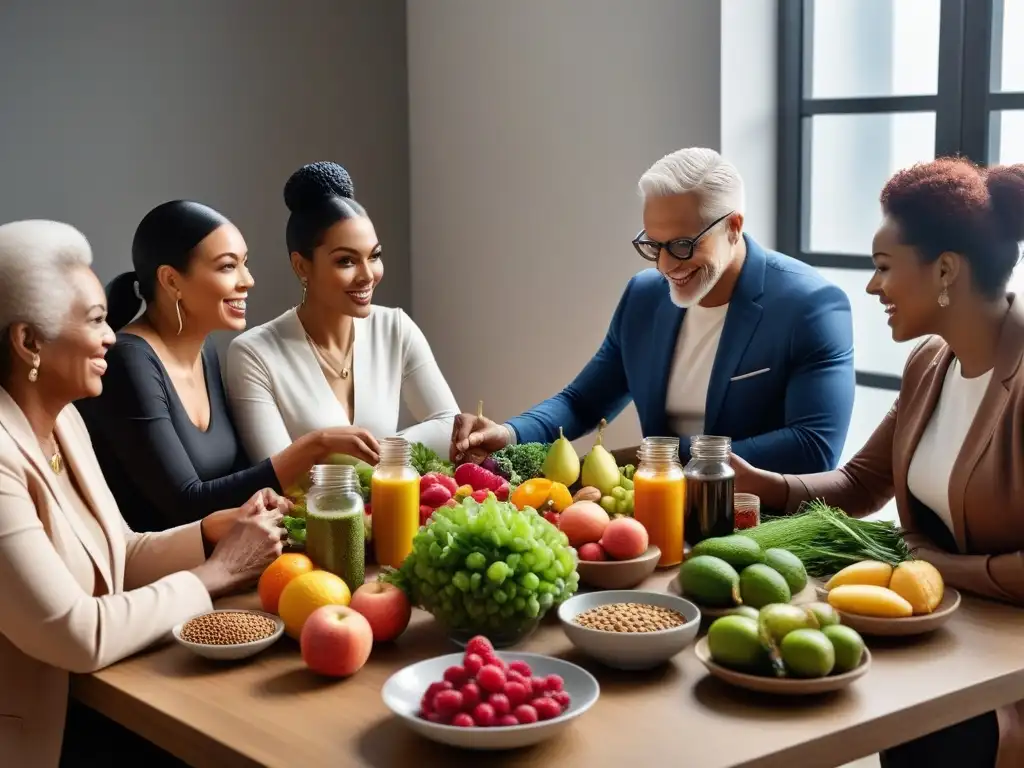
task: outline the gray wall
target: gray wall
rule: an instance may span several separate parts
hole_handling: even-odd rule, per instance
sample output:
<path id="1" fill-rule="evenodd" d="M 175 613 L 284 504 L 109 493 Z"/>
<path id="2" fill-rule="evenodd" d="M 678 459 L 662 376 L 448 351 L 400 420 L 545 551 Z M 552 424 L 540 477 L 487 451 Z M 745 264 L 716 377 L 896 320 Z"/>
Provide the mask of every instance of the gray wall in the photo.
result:
<path id="1" fill-rule="evenodd" d="M 462 408 L 472 410 L 480 397 L 492 418 L 507 418 L 554 392 L 572 379 L 598 347 L 627 280 L 646 266 L 629 243 L 642 226 L 636 180 L 661 155 L 687 145 L 721 147 L 721 83 L 722 11 L 719 0 L 517 0 L 513 3 L 472 0 L 415 0 L 408 5 L 413 258 L 413 309 Z M 608 433 L 609 444 L 628 445 L 639 439 L 639 427 L 631 406 Z"/>
<path id="2" fill-rule="evenodd" d="M 63 219 L 83 229 L 94 247 L 97 271 L 103 281 L 130 267 L 130 243 L 139 219 L 155 204 L 178 197 L 194 198 L 218 208 L 236 222 L 247 239 L 256 285 L 250 300 L 250 324 L 264 322 L 296 302 L 300 293 L 287 261 L 283 230 L 288 215 L 280 192 L 289 173 L 304 162 L 333 159 L 350 168 L 358 196 L 369 209 L 386 250 L 386 276 L 379 293 L 380 303 L 410 307 L 409 242 L 408 115 L 404 0 L 177 0 L 171 2 L 44 0 L 5 0 L 0 6 L 0 222 L 29 217 Z"/>

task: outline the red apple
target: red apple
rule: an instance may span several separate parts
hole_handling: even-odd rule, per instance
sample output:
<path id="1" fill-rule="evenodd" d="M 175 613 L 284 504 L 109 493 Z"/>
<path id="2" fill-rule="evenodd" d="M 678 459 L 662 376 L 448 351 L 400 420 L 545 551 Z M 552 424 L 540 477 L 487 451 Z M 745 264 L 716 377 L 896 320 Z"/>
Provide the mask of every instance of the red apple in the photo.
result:
<path id="1" fill-rule="evenodd" d="M 377 581 L 371 581 L 360 586 L 352 596 L 349 607 L 363 615 L 368 622 L 372 630 L 374 642 L 380 643 L 392 641 L 404 632 L 411 618 L 411 605 L 405 593 L 393 584 Z"/>
<path id="2" fill-rule="evenodd" d="M 360 670 L 369 658 L 373 643 L 373 633 L 369 623 L 363 615 L 347 606 L 325 605 L 310 614 L 303 627 L 300 637 L 301 655 L 308 668 L 319 674 L 334 677 L 346 677 Z"/>

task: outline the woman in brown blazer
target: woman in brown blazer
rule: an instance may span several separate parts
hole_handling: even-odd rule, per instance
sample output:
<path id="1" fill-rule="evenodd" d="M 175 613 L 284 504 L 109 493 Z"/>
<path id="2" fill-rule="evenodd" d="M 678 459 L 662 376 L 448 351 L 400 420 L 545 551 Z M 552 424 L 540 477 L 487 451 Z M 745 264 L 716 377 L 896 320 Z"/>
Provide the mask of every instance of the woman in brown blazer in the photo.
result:
<path id="1" fill-rule="evenodd" d="M 80 745 L 61 758 L 70 673 L 89 673 L 126 657 L 167 636 L 173 625 L 211 608 L 211 597 L 252 582 L 281 549 L 280 516 L 287 503 L 263 491 L 240 509 L 217 512 L 200 521 L 160 533 L 137 534 L 127 529 L 103 477 L 82 420 L 70 402 L 101 392 L 105 353 L 115 338 L 106 323 L 104 290 L 90 268 L 91 252 L 83 235 L 68 225 L 46 221 L 20 221 L 0 227 L 0 586 L 0 765 L 39 768 L 81 764 Z M 136 757 L 114 743 L 106 756 Z"/>
<path id="2" fill-rule="evenodd" d="M 1024 240 L 1024 165 L 980 169 L 963 159 L 940 159 L 898 172 L 880 193 L 884 220 L 873 241 L 874 271 L 866 290 L 883 304 L 896 342 L 928 337 L 909 355 L 898 400 L 863 448 L 844 467 L 827 473 L 794 476 L 767 473 L 736 459 L 738 488 L 758 494 L 767 506 L 793 511 L 805 500 L 819 497 L 857 517 L 877 511 L 895 496 L 900 522 L 917 557 L 936 564 L 948 585 L 1024 607 L 1024 299 L 1007 293 L 1007 284 L 1020 256 L 1020 241 Z M 893 748 L 882 755 L 883 768 L 950 765 L 959 768 L 1018 768 L 1024 764 L 1024 701 Z"/>

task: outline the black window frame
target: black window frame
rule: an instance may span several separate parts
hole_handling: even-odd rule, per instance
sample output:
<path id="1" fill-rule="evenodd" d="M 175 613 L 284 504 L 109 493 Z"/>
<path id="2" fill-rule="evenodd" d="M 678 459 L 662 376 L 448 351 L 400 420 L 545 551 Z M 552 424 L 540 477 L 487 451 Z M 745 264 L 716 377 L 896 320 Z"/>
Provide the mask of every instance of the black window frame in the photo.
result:
<path id="1" fill-rule="evenodd" d="M 1024 110 L 1024 92 L 996 92 L 999 85 L 993 81 L 993 64 L 999 61 L 1004 0 L 941 0 L 937 93 L 928 95 L 839 98 L 811 98 L 805 95 L 804 63 L 811 60 L 813 0 L 778 0 L 778 56 L 777 249 L 816 267 L 869 271 L 873 269 L 869 253 L 853 254 L 813 252 L 807 249 L 810 212 L 806 192 L 809 188 L 810 117 L 814 115 L 858 114 L 885 114 L 928 111 L 936 114 L 935 156 L 960 155 L 981 163 L 989 162 L 991 145 L 998 146 L 997 111 Z M 857 385 L 878 389 L 899 390 L 902 376 L 857 370 Z"/>

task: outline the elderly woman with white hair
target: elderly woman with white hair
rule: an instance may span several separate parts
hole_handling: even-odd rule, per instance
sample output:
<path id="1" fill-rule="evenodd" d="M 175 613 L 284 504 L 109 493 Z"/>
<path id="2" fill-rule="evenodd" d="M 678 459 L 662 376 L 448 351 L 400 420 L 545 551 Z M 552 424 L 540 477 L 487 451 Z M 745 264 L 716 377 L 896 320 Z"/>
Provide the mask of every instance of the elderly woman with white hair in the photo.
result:
<path id="1" fill-rule="evenodd" d="M 241 508 L 216 512 L 197 522 L 159 533 L 136 534 L 127 527 L 105 482 L 81 418 L 72 403 L 101 393 L 106 351 L 115 339 L 107 324 L 104 290 L 90 267 L 92 253 L 84 236 L 70 225 L 48 221 L 18 221 L 0 227 L 0 585 L 0 762 L 10 766 L 107 765 L 113 756 L 143 758 L 149 766 L 160 763 L 158 750 L 138 752 L 148 743 L 111 743 L 90 762 L 88 743 L 69 743 L 87 729 L 93 742 L 106 737 L 68 717 L 65 756 L 61 757 L 66 710 L 69 674 L 95 671 L 164 639 L 175 624 L 210 609 L 212 597 L 252 583 L 281 550 L 280 518 L 288 503 L 269 491 L 261 491 Z"/>

